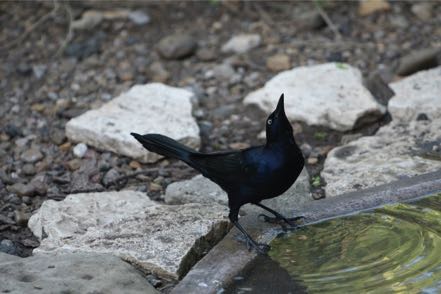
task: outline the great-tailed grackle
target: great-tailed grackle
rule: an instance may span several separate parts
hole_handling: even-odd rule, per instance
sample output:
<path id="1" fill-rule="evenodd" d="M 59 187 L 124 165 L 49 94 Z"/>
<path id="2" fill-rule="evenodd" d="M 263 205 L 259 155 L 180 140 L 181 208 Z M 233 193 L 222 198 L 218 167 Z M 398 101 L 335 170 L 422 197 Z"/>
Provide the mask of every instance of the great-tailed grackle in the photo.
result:
<path id="1" fill-rule="evenodd" d="M 253 240 L 240 224 L 238 220 L 239 209 L 245 204 L 249 203 L 254 204 L 270 212 L 274 217 L 263 216 L 266 221 L 277 222 L 283 222 L 295 227 L 294 221 L 302 217 L 287 218 L 275 211 L 261 204 L 261 200 L 276 197 L 285 192 L 295 181 L 304 167 L 304 158 L 294 139 L 292 128 L 284 110 L 284 95 L 282 94 L 275 110 L 266 121 L 266 145 L 257 146 L 238 151 L 220 152 L 205 154 L 192 149 L 168 137 L 158 134 L 149 134 L 143 135 L 131 133 L 146 149 L 164 156 L 180 159 L 220 186 L 228 195 L 230 212 L 228 217 L 234 225 L 244 234 L 248 248 L 252 247 L 261 253 L 265 253 L 270 247 L 265 244 L 260 244 Z"/>

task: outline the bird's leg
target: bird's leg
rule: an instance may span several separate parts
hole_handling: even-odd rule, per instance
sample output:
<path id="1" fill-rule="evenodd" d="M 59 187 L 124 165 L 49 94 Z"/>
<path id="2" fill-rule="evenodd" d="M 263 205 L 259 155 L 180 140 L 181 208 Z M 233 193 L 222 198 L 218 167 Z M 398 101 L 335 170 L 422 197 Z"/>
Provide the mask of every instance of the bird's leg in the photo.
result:
<path id="1" fill-rule="evenodd" d="M 291 218 L 287 218 L 276 211 L 260 203 L 256 203 L 254 204 L 268 211 L 276 217 L 270 217 L 264 214 L 260 214 L 259 217 L 263 217 L 263 218 L 265 222 L 275 223 L 279 223 L 282 227 L 283 230 L 286 231 L 286 227 L 283 223 L 279 222 L 282 221 L 289 225 L 292 228 L 296 228 L 297 226 L 294 222 L 304 218 L 305 217 L 301 216 Z"/>
<path id="2" fill-rule="evenodd" d="M 251 237 L 240 224 L 238 221 L 238 210 L 231 210 L 229 214 L 229 218 L 230 220 L 236 227 L 244 235 L 246 243 L 248 250 L 251 250 L 251 248 L 254 248 L 258 253 L 263 254 L 267 254 L 270 248 L 270 246 L 262 243 L 258 243 L 254 240 Z"/>

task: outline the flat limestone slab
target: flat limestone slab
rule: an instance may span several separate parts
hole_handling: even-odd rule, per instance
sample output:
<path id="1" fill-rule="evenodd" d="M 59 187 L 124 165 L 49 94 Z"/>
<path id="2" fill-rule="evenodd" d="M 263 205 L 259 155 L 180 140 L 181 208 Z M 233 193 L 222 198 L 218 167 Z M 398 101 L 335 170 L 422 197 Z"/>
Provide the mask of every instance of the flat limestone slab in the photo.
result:
<path id="1" fill-rule="evenodd" d="M 226 207 L 213 203 L 209 205 L 197 204 L 175 205 L 164 205 L 155 203 L 142 193 L 133 191 L 122 191 L 118 192 L 110 192 L 71 194 L 62 201 L 58 202 L 51 200 L 45 201 L 37 212 L 29 220 L 29 227 L 32 231 L 41 241 L 41 245 L 33 251 L 35 255 L 51 252 L 81 252 L 110 253 L 118 256 L 147 272 L 152 272 L 167 278 L 177 279 L 183 275 L 215 244 L 228 232 L 230 226 Z"/>
<path id="2" fill-rule="evenodd" d="M 195 95 L 188 90 L 172 87 L 158 83 L 150 84 L 133 86 L 129 91 L 124 93 L 97 109 L 89 111 L 69 121 L 66 125 L 66 136 L 73 141 L 82 142 L 95 147 L 131 157 L 144 162 L 153 162 L 160 158 L 157 154 L 149 152 L 130 135 L 131 131 L 142 134 L 149 133 L 160 133 L 173 138 L 191 147 L 198 148 L 200 143 L 199 128 L 191 113 L 192 109 L 191 98 Z"/>
<path id="3" fill-rule="evenodd" d="M 343 146 L 333 149 L 328 155 L 321 175 L 327 183 L 325 189 L 327 197 L 332 197 L 344 193 L 363 189 L 418 175 L 436 171 L 441 169 L 441 119 L 430 121 L 412 121 L 406 124 L 392 123 L 381 128 L 375 136 L 362 137 Z"/>
<path id="4" fill-rule="evenodd" d="M 266 83 L 264 87 L 248 95 L 243 102 L 247 104 L 256 104 L 264 111 L 269 113 L 273 111 L 281 94 L 285 93 L 285 110 L 289 119 L 303 121 L 309 125 L 325 126 L 340 131 L 351 130 L 358 124 L 374 121 L 385 113 L 385 108 L 376 102 L 373 96 L 363 85 L 361 71 L 347 64 L 335 63 L 327 63 L 319 65 L 298 67 L 288 71 L 281 72 Z"/>
<path id="5" fill-rule="evenodd" d="M 150 285 L 142 274 L 133 267 L 119 258 L 111 255 L 87 253 L 73 254 L 42 254 L 25 258 L 16 257 L 8 254 L 0 253 L 0 292 L 17 294 L 28 293 L 43 293 L 47 294 L 70 293 L 102 293 L 155 294 L 159 292 Z"/>
<path id="6" fill-rule="evenodd" d="M 430 119 L 436 119 L 441 118 L 441 66 L 430 70 L 422 71 L 389 85 L 394 90 L 395 94 L 389 102 L 388 108 L 393 120 L 407 122 L 416 119 L 420 114 L 424 114 Z"/>
<path id="7" fill-rule="evenodd" d="M 197 175 L 191 179 L 170 184 L 166 190 L 165 197 L 165 202 L 170 204 L 201 203 L 210 204 L 216 202 L 222 205 L 228 205 L 228 200 L 226 192 L 221 189 L 218 185 L 201 175 Z M 304 169 L 294 184 L 282 195 L 271 200 L 273 202 L 286 201 L 285 204 L 290 202 L 286 199 L 292 199 L 297 205 L 312 200 L 312 196 L 310 195 L 309 178 L 307 171 Z"/>

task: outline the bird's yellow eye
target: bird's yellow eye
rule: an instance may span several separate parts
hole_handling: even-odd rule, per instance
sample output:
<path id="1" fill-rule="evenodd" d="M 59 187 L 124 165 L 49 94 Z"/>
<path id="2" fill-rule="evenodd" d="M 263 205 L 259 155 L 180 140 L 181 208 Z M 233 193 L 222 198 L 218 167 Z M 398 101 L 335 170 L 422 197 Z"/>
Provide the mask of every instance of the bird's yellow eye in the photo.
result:
<path id="1" fill-rule="evenodd" d="M 267 123 L 269 124 L 267 125 L 271 125 L 272 123 L 272 119 L 268 119 Z"/>

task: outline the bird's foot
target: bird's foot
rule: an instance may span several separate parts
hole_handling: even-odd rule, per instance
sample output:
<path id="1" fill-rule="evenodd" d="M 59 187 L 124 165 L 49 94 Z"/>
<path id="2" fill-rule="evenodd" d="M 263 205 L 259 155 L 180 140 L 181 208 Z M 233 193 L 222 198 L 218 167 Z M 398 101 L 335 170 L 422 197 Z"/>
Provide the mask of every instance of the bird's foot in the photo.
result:
<path id="1" fill-rule="evenodd" d="M 277 224 L 281 225 L 282 229 L 285 231 L 290 230 L 294 230 L 299 228 L 299 226 L 296 222 L 303 219 L 305 217 L 301 216 L 290 218 L 286 218 L 281 215 L 273 217 L 268 216 L 264 214 L 261 214 L 257 217 L 262 217 L 265 222 Z M 286 225 L 287 223 L 288 227 Z"/>
<path id="2" fill-rule="evenodd" d="M 263 255 L 267 255 L 268 251 L 272 248 L 268 245 L 263 243 L 258 243 L 251 239 L 247 239 L 246 242 L 248 251 L 250 251 L 253 249 L 259 254 Z"/>
<path id="3" fill-rule="evenodd" d="M 248 250 L 249 251 L 254 250 L 252 249 L 256 250 L 257 253 L 264 255 L 268 254 L 266 253 L 272 248 L 268 245 L 263 243 L 258 243 L 252 239 L 245 236 L 236 236 L 236 239 L 241 242 L 243 242 L 245 243 Z"/>

